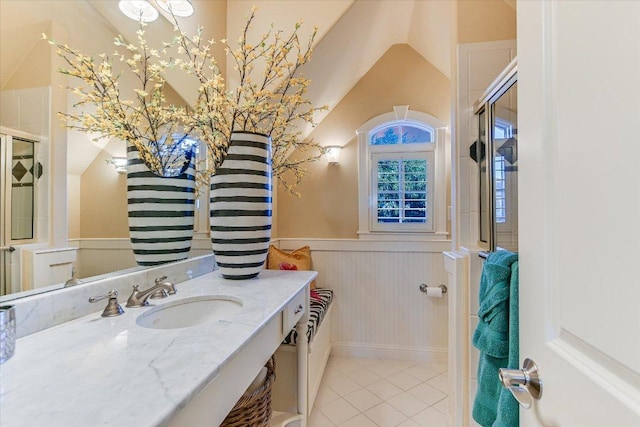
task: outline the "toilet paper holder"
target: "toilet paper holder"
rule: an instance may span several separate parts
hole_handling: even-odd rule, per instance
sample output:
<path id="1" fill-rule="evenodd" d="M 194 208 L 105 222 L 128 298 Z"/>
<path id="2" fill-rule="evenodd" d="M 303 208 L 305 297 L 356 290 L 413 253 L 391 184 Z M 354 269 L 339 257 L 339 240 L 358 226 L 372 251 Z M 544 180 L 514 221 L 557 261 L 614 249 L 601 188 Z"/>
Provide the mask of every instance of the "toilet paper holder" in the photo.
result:
<path id="1" fill-rule="evenodd" d="M 424 283 L 423 283 L 419 286 L 419 290 L 424 293 L 427 293 L 429 286 Z M 443 284 L 440 285 L 436 287 L 438 287 L 441 289 L 442 293 L 443 294 L 447 293 L 447 286 Z"/>

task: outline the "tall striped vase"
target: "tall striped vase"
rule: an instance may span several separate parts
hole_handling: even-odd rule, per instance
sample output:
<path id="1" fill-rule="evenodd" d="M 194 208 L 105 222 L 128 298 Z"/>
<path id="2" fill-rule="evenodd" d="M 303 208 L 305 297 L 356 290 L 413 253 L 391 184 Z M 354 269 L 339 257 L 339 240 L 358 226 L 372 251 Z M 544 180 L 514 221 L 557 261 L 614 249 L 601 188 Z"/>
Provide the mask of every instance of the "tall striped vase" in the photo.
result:
<path id="1" fill-rule="evenodd" d="M 267 255 L 271 235 L 272 215 L 272 194 L 271 143 L 270 137 L 260 134 L 245 132 L 233 132 L 228 152 L 222 164 L 211 178 L 210 220 L 211 228 L 211 240 L 216 262 L 224 278 L 241 280 L 256 277 L 262 269 Z"/>
<path id="2" fill-rule="evenodd" d="M 174 177 L 163 177 L 152 172 L 139 157 L 135 146 L 127 144 L 127 176 L 128 222 L 132 247 L 137 264 L 143 266 L 151 266 L 186 259 L 189 255 L 194 230 L 195 186 L 195 172 L 193 151 L 189 157 L 188 163 L 180 174 Z"/>

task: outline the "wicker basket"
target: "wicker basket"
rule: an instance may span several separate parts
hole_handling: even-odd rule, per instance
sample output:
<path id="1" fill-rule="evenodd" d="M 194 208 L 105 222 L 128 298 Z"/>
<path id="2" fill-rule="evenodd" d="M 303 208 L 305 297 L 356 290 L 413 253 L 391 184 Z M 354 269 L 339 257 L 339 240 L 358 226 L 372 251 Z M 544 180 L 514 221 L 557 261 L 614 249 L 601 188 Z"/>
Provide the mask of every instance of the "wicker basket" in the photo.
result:
<path id="1" fill-rule="evenodd" d="M 265 366 L 267 367 L 267 376 L 264 384 L 252 392 L 245 392 L 219 427 L 268 427 L 272 415 L 271 400 L 271 392 L 273 383 L 275 380 L 275 358 L 272 356 Z"/>

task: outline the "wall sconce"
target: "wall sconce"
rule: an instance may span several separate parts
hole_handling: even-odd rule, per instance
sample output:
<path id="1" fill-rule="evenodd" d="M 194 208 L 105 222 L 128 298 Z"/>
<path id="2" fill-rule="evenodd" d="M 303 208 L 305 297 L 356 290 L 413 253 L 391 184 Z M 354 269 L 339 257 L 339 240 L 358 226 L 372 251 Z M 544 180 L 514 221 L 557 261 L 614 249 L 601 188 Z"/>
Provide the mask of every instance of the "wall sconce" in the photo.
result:
<path id="1" fill-rule="evenodd" d="M 335 165 L 339 164 L 339 162 L 341 154 L 343 147 L 341 146 L 326 146 L 325 149 L 326 157 L 329 164 L 333 164 Z"/>
<path id="2" fill-rule="evenodd" d="M 127 158 L 125 157 L 112 157 L 111 163 L 113 164 L 116 170 L 119 174 L 123 174 L 127 172 Z"/>
<path id="3" fill-rule="evenodd" d="M 194 8 L 189 0 L 155 0 L 156 3 L 164 12 L 172 14 L 177 17 L 188 17 L 194 14 Z"/>
<path id="4" fill-rule="evenodd" d="M 119 8 L 123 14 L 132 19 L 137 21 L 141 21 L 145 23 L 155 21 L 159 17 L 159 13 L 147 0 L 120 0 L 119 4 Z"/>

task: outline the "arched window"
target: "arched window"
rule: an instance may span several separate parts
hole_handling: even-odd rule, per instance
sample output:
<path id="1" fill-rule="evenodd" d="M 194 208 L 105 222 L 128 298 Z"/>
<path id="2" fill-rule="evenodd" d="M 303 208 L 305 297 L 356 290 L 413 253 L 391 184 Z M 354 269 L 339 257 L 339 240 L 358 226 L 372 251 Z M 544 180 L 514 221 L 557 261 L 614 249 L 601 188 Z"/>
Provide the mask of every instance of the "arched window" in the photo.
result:
<path id="1" fill-rule="evenodd" d="M 379 238 L 397 233 L 411 233 L 418 238 L 427 238 L 437 234 L 446 234 L 444 187 L 444 151 L 442 147 L 445 134 L 444 129 L 438 120 L 426 114 L 412 111 L 406 111 L 406 117 L 398 118 L 396 113 L 387 113 L 370 120 L 358 129 L 359 161 L 359 238 Z"/>

